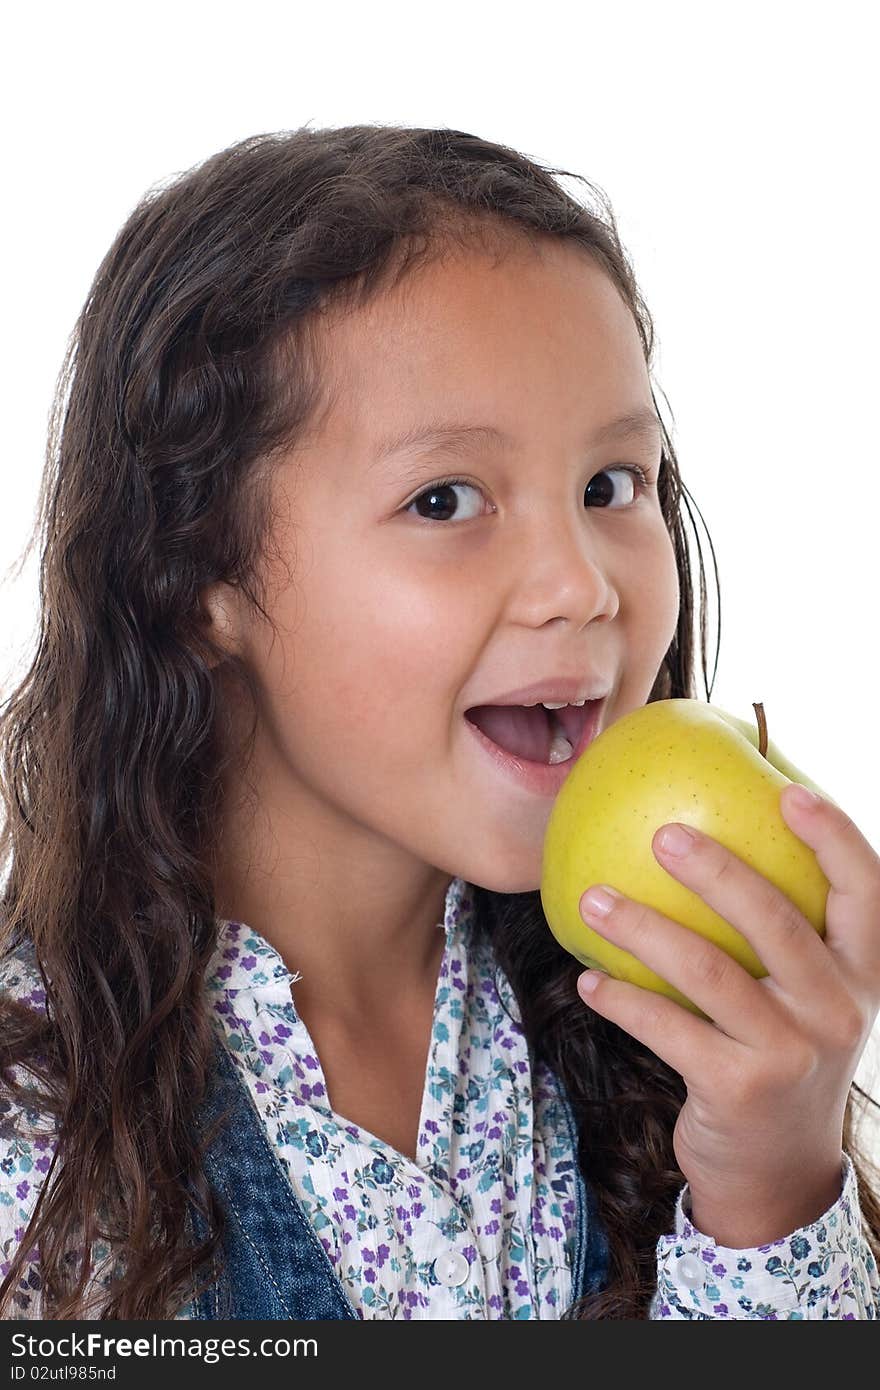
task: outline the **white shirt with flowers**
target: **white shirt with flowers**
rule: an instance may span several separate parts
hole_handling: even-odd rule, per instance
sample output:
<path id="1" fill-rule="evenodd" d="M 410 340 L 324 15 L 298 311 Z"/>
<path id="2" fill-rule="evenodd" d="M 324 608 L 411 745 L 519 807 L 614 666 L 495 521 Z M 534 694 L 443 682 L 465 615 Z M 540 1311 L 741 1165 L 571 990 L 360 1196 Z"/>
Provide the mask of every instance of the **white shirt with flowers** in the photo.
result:
<path id="1" fill-rule="evenodd" d="M 277 951 L 245 923 L 220 921 L 217 948 L 205 979 L 214 1022 L 237 1065 L 290 1181 L 359 1316 L 365 1319 L 558 1319 L 572 1300 L 571 1269 L 575 1219 L 574 1160 L 555 1076 L 542 1064 L 533 1069 L 510 984 L 495 967 L 488 940 L 476 927 L 470 884 L 454 877 L 447 890 L 444 919 L 445 947 L 438 979 L 415 1162 L 331 1109 L 319 1057 L 295 1006 L 298 973 L 289 972 Z M 862 1226 L 854 1167 L 842 1152 L 840 1197 L 818 1221 L 768 1245 L 744 1250 L 722 1248 L 690 1225 L 688 1185 L 679 1192 L 672 1231 L 657 1242 L 657 1289 L 650 1311 L 651 1319 L 875 1319 L 880 1317 L 880 1277 Z M 52 1138 L 12 1139 L 0 1099 L 0 1278 L 24 1232 L 51 1158 Z M 33 963 L 22 948 L 0 962 L 0 986 L 39 1007 L 45 1000 Z M 15 1296 L 12 1318 L 40 1318 L 40 1268 L 32 1263 Z M 95 1294 L 113 1277 L 111 1252 L 96 1246 Z"/>

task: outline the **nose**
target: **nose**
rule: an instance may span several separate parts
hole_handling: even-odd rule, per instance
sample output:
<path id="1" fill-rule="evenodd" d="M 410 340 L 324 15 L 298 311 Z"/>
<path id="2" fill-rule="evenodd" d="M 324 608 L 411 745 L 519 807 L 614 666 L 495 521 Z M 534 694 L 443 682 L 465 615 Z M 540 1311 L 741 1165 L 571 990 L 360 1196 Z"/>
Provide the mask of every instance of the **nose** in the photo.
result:
<path id="1" fill-rule="evenodd" d="M 619 592 L 601 543 L 587 526 L 561 520 L 558 509 L 549 507 L 525 519 L 511 562 L 515 573 L 511 589 L 514 620 L 532 626 L 540 626 L 552 620 L 566 619 L 579 628 L 600 619 L 610 621 L 619 609 Z"/>

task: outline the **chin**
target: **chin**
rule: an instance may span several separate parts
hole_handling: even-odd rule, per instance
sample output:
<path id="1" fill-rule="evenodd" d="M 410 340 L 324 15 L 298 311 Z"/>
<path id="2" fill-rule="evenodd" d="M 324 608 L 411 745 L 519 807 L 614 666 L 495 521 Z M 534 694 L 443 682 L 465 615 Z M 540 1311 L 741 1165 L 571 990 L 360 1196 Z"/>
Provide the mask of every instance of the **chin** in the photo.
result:
<path id="1" fill-rule="evenodd" d="M 516 894 L 540 891 L 541 869 L 540 863 L 530 871 L 521 864 L 511 866 L 506 872 L 503 868 L 496 868 L 494 872 L 489 868 L 475 876 L 468 874 L 460 875 L 469 881 L 489 891 L 501 894 Z"/>

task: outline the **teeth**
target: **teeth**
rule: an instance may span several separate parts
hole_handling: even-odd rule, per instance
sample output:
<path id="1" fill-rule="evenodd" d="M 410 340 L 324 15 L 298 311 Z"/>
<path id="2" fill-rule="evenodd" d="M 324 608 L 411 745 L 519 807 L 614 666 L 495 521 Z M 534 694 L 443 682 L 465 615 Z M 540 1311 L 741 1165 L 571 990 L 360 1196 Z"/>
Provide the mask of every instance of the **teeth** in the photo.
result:
<path id="1" fill-rule="evenodd" d="M 553 765 L 567 760 L 572 756 L 573 746 L 561 731 L 557 731 L 554 735 L 549 751 L 548 764 Z"/>
<path id="2" fill-rule="evenodd" d="M 567 707 L 568 703 L 581 708 L 586 703 L 586 699 L 578 701 L 556 703 L 547 701 L 540 702 L 546 710 L 555 710 Z"/>

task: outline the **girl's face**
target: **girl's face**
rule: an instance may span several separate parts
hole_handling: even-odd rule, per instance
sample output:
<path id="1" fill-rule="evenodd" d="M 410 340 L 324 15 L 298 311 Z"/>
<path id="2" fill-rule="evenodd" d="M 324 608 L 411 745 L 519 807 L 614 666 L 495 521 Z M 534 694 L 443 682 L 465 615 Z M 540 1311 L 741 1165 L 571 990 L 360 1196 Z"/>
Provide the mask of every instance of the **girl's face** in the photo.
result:
<path id="1" fill-rule="evenodd" d="M 654 409 L 636 325 L 609 277 L 579 249 L 548 243 L 538 255 L 525 246 L 494 264 L 480 253 L 460 254 L 412 273 L 396 290 L 328 325 L 336 395 L 321 432 L 283 463 L 275 484 L 284 527 L 279 540 L 293 579 L 281 586 L 271 610 L 280 640 L 256 627 L 242 629 L 241 644 L 262 692 L 253 777 L 262 807 L 284 836 L 299 836 L 344 878 L 354 868 L 429 878 L 439 870 L 500 892 L 534 891 L 540 884 L 542 843 L 554 796 L 523 785 L 492 763 L 465 718 L 465 710 L 537 681 L 572 675 L 610 686 L 600 728 L 646 701 L 676 627 L 680 592 L 674 555 L 655 487 L 643 490 L 622 467 L 639 465 L 656 485 L 661 445 L 660 431 L 592 443 L 616 417 Z M 452 444 L 382 450 L 385 440 L 440 422 L 487 426 L 508 436 L 505 444 L 485 434 Z M 457 475 L 468 481 L 441 490 L 430 485 Z"/>

